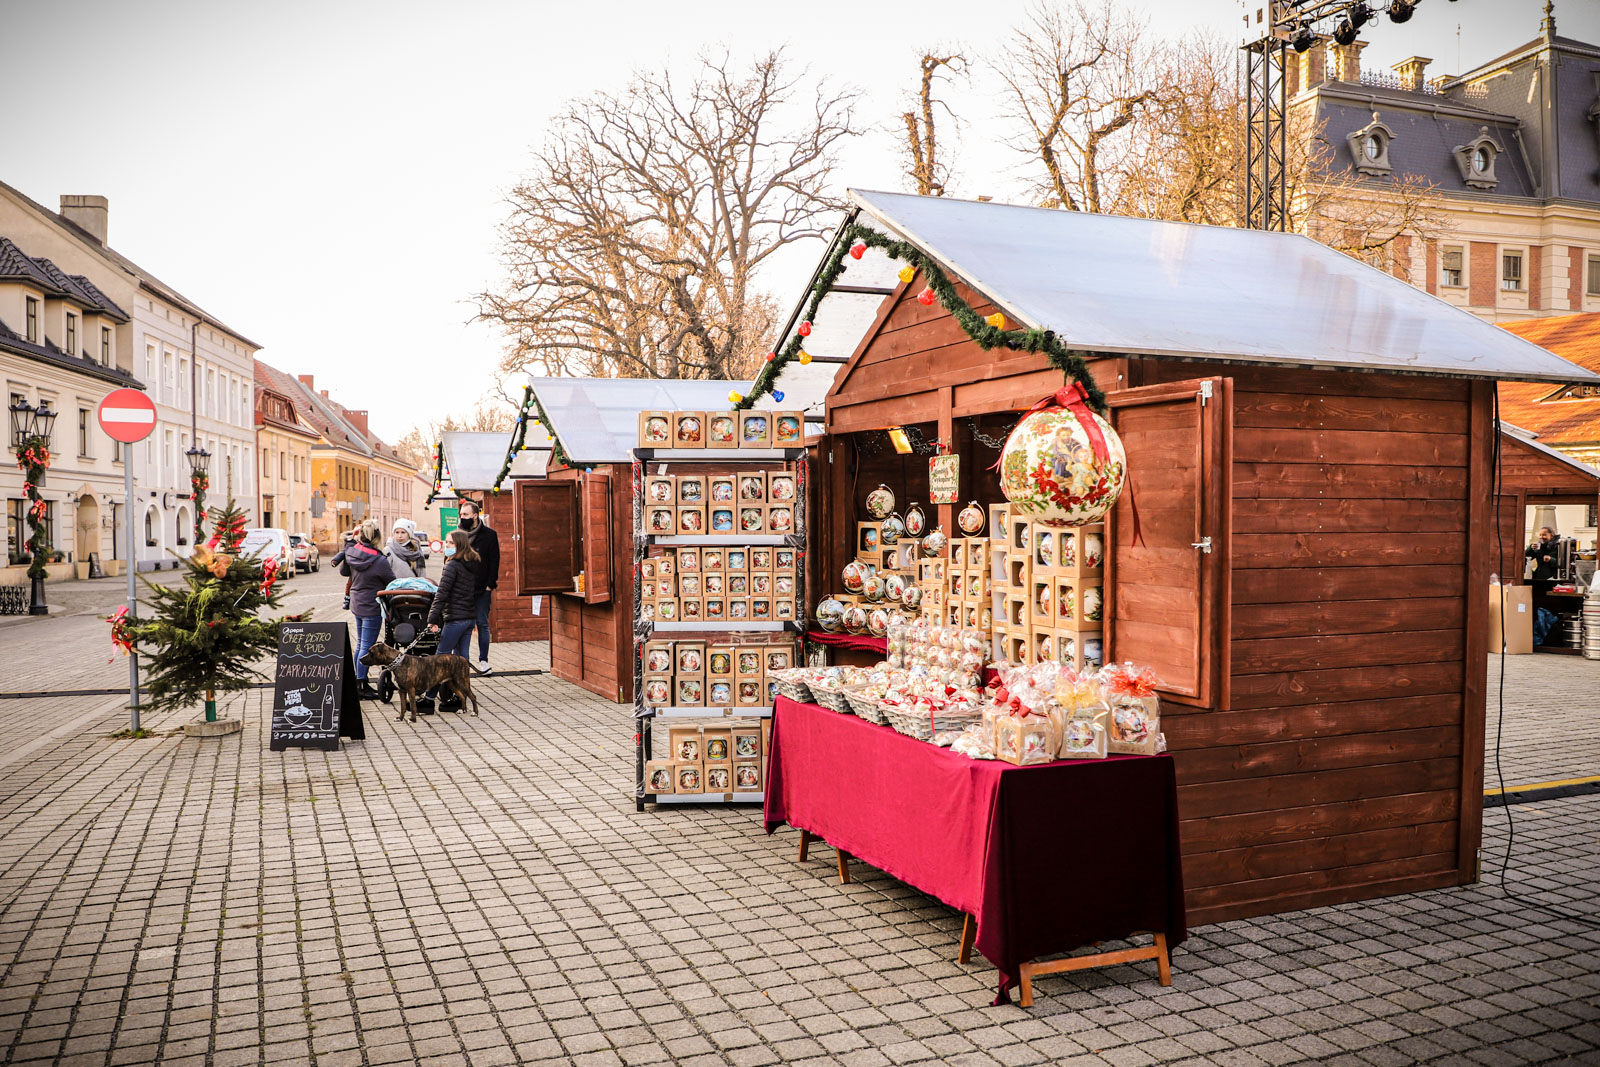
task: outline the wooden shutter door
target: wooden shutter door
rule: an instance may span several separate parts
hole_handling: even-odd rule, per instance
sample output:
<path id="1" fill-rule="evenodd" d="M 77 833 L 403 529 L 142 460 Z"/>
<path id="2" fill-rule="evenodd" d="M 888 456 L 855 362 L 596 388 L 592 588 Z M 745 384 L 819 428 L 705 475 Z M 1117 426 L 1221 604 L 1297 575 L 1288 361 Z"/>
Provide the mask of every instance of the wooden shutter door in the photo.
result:
<path id="1" fill-rule="evenodd" d="M 589 473 L 582 476 L 580 486 L 581 544 L 582 569 L 585 575 L 585 601 L 592 604 L 609 602 L 611 598 L 612 570 L 612 533 L 611 478 L 605 474 Z"/>
<path id="2" fill-rule="evenodd" d="M 573 576 L 579 573 L 577 543 L 579 529 L 576 483 L 571 481 L 551 481 L 521 479 L 514 481 L 515 525 L 516 541 L 515 572 L 518 595 L 550 594 L 573 590 Z"/>
<path id="3" fill-rule="evenodd" d="M 1164 697 L 1182 704 L 1226 708 L 1229 665 L 1228 607 L 1230 562 L 1232 382 L 1225 378 L 1207 378 L 1130 389 L 1108 394 L 1113 423 L 1126 449 L 1130 486 L 1115 506 L 1108 544 L 1107 655 L 1154 668 Z"/>

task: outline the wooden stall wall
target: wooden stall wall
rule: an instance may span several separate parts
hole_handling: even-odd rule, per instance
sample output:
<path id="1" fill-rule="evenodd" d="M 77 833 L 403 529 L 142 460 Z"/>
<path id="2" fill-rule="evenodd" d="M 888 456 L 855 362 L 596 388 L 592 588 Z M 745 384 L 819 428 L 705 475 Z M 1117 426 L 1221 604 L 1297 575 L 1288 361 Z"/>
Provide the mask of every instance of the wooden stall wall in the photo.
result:
<path id="1" fill-rule="evenodd" d="M 604 465 L 588 475 L 573 469 L 551 471 L 550 481 L 577 482 L 579 535 L 578 558 L 586 576 L 587 594 L 579 594 L 568 588 L 552 596 L 551 667 L 554 675 L 620 704 L 633 701 L 632 636 L 632 497 L 631 470 L 628 466 Z"/>
<path id="2" fill-rule="evenodd" d="M 1233 380 L 1231 697 L 1226 708 L 1164 707 L 1163 728 L 1178 765 L 1186 895 L 1192 922 L 1212 922 L 1473 881 L 1481 822 L 1488 557 L 1491 426 L 1488 385 L 1439 379 L 1229 366 L 1223 369 Z M 1192 378 L 1216 365 L 1140 361 L 1139 383 Z"/>
<path id="3" fill-rule="evenodd" d="M 1499 499 L 1500 540 L 1490 546 L 1491 569 L 1509 584 L 1523 584 L 1525 567 L 1524 549 L 1536 531 L 1529 531 L 1527 507 L 1545 504 L 1595 505 L 1600 499 L 1600 480 L 1533 447 L 1511 434 L 1503 433 L 1501 437 Z"/>
<path id="4" fill-rule="evenodd" d="M 497 588 L 492 592 L 490 612 L 490 633 L 492 642 L 537 641 L 550 640 L 551 598 L 547 596 L 540 598 L 540 614 L 533 614 L 533 596 L 519 595 L 514 575 L 516 544 L 514 540 L 516 527 L 513 493 L 485 494 L 484 513 L 490 527 L 496 531 L 501 544 L 501 564 Z"/>

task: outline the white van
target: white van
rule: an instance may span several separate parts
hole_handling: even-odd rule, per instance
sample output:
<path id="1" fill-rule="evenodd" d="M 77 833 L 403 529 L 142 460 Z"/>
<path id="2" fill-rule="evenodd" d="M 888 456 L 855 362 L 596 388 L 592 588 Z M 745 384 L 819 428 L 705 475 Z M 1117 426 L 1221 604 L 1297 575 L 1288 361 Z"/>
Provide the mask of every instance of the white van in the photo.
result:
<path id="1" fill-rule="evenodd" d="M 277 558 L 280 577 L 286 580 L 294 577 L 296 571 L 293 548 L 289 535 L 283 528 L 250 528 L 245 530 L 244 537 L 240 545 L 240 554 L 245 557 L 256 556 L 259 563 L 264 563 L 267 558 Z"/>

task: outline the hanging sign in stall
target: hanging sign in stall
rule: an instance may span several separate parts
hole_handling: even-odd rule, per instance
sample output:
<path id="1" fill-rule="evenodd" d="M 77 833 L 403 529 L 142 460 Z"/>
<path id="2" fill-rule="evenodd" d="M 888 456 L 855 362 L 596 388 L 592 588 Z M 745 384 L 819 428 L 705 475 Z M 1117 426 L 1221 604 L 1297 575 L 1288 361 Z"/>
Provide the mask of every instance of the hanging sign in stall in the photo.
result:
<path id="1" fill-rule="evenodd" d="M 953 504 L 958 500 L 960 459 L 958 454 L 933 456 L 929 461 L 929 495 L 931 503 L 940 504 Z"/>

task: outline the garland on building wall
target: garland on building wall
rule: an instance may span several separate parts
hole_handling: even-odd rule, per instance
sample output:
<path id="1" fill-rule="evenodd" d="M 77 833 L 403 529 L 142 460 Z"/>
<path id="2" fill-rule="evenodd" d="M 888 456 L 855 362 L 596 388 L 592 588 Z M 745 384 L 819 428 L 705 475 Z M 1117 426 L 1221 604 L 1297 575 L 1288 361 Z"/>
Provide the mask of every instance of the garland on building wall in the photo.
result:
<path id="1" fill-rule="evenodd" d="M 552 460 L 559 465 L 570 465 L 561 443 L 550 429 L 551 423 L 538 398 L 530 386 L 525 386 L 523 398 L 512 440 L 502 467 L 491 488 L 492 493 L 498 494 L 503 481 L 508 476 L 516 454 L 523 450 L 530 416 L 535 416 L 552 440 L 553 446 Z"/>
<path id="2" fill-rule="evenodd" d="M 889 258 L 908 264 L 900 273 L 901 281 L 909 283 L 918 271 L 927 279 L 927 286 L 918 296 L 919 301 L 930 306 L 936 298 L 952 315 L 971 340 L 986 351 L 997 347 L 1046 355 L 1049 364 L 1083 385 L 1090 405 L 1103 415 L 1107 410 L 1104 394 L 1091 378 L 1085 358 L 1092 354 L 1063 345 L 1049 329 L 1004 329 L 1004 317 L 998 313 L 987 318 L 980 316 L 962 297 L 937 263 L 914 245 L 890 237 L 858 222 L 851 222 L 818 275 L 810 295 L 800 329 L 780 351 L 772 352 L 758 373 L 747 395 L 729 394 L 736 408 L 745 409 L 772 390 L 783 368 L 794 360 L 809 365 L 810 355 L 802 350 L 806 336 L 824 298 L 844 270 L 843 257 L 848 253 L 858 259 L 867 246 L 882 249 Z"/>
<path id="3" fill-rule="evenodd" d="M 191 488 L 195 512 L 193 532 L 193 543 L 197 545 L 201 544 L 204 534 L 204 522 L 206 515 L 205 502 L 205 493 L 209 486 L 209 477 L 205 471 L 196 471 L 191 473 Z"/>
<path id="4" fill-rule="evenodd" d="M 17 452 L 17 465 L 24 475 L 23 490 L 28 501 L 27 518 L 30 534 L 24 546 L 30 560 L 27 575 L 30 579 L 46 577 L 46 541 L 48 504 L 39 494 L 38 487 L 50 465 L 51 455 L 45 438 L 35 435 L 25 439 Z"/>

